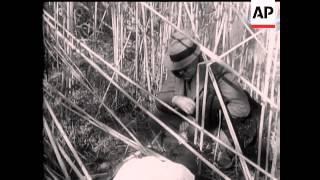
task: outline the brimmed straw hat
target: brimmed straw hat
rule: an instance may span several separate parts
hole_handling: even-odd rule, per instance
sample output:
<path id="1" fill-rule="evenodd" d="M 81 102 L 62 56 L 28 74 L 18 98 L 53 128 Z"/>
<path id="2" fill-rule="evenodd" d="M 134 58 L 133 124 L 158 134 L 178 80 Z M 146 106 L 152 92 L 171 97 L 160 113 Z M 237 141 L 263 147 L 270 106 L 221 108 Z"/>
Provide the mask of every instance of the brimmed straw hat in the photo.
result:
<path id="1" fill-rule="evenodd" d="M 174 32 L 168 46 L 168 50 L 166 56 L 164 60 L 164 64 L 167 69 L 172 71 L 182 69 L 186 67 L 190 64 L 197 59 L 201 52 L 200 47 L 183 34 L 179 32 Z M 188 36 L 192 38 L 193 37 L 190 31 L 184 31 Z"/>

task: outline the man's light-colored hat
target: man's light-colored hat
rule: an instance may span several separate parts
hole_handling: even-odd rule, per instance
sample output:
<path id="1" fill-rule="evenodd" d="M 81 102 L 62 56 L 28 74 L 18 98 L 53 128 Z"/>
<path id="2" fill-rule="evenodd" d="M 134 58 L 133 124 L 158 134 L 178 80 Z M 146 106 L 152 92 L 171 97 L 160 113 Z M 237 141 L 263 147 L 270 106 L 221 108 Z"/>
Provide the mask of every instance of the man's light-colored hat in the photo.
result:
<path id="1" fill-rule="evenodd" d="M 169 43 L 168 48 L 167 54 L 164 60 L 164 64 L 167 69 L 172 71 L 182 69 L 186 67 L 191 64 L 191 63 L 197 59 L 201 52 L 199 46 L 194 43 L 187 37 L 183 34 L 179 32 L 174 32 L 176 33 L 173 33 Z M 184 31 L 189 37 L 193 38 L 192 34 L 188 31 Z"/>

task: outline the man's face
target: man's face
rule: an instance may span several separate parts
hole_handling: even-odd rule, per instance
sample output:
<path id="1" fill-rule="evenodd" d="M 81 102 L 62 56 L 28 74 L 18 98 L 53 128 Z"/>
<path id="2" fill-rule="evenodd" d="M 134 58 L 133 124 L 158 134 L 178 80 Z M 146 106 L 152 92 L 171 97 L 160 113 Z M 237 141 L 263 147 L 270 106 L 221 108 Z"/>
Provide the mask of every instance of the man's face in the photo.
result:
<path id="1" fill-rule="evenodd" d="M 194 76 L 196 73 L 198 60 L 196 60 L 188 66 L 183 69 L 178 70 L 174 71 L 173 70 L 173 74 L 177 77 L 181 79 L 187 80 L 191 80 Z"/>

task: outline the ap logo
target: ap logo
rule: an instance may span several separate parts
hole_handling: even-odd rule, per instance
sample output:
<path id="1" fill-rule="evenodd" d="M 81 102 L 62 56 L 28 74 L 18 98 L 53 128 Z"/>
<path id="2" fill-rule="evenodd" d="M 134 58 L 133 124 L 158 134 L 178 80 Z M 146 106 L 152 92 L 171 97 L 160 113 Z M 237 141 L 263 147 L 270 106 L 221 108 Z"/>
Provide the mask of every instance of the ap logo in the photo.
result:
<path id="1" fill-rule="evenodd" d="M 250 15 L 251 19 L 250 20 L 252 29 L 253 28 L 275 28 L 275 17 L 276 19 L 275 10 L 275 0 L 251 0 L 251 13 Z"/>

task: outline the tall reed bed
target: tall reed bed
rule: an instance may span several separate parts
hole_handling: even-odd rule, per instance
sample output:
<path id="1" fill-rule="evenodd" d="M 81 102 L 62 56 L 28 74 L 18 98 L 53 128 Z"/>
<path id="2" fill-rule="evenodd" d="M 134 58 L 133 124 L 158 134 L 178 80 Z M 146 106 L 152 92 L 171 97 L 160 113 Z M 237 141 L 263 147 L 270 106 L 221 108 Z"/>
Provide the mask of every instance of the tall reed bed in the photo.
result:
<path id="1" fill-rule="evenodd" d="M 139 2 L 46 2 L 43 7 L 58 22 L 108 62 L 153 94 L 160 90 L 163 82 L 166 77 L 166 70 L 163 65 L 163 61 L 166 55 L 168 40 L 174 28 Z M 269 169 L 272 173 L 276 173 L 280 152 L 279 144 L 280 140 L 280 103 L 279 99 L 280 95 L 280 32 L 275 30 L 267 30 L 226 55 L 222 60 L 230 66 L 257 89 L 261 92 L 259 94 L 246 83 L 240 80 L 241 84 L 250 94 L 254 98 L 263 105 L 259 135 L 259 149 L 266 147 L 268 152 L 267 157 L 258 157 L 258 163 L 264 158 L 272 160 L 270 165 L 267 160 L 262 167 Z M 135 115 L 141 112 L 134 108 L 132 104 L 107 81 L 96 72 L 80 57 L 58 38 L 56 32 L 48 32 L 50 28 L 44 27 L 47 61 L 49 67 L 48 82 L 60 88 L 65 95 L 74 101 L 82 101 L 82 105 L 98 118 L 105 119 L 107 111 L 100 102 L 91 96 L 85 97 L 88 93 L 80 86 L 85 85 L 93 92 L 99 96 L 118 113 L 127 118 L 127 122 L 138 134 L 139 128 L 144 125 L 142 120 L 137 120 L 143 115 Z M 191 30 L 195 35 L 196 40 L 216 54 L 220 56 L 258 31 L 251 28 L 248 21 L 250 9 L 250 2 L 147 2 L 147 4 L 179 28 Z M 150 109 L 154 108 L 153 99 L 145 95 L 109 69 L 103 68 L 107 73 L 130 93 L 136 97 L 138 101 Z M 66 119 L 71 117 L 65 109 L 57 105 L 59 117 Z M 71 139 L 76 139 L 81 133 L 75 127 L 70 133 Z M 279 4 L 277 4 L 277 14 L 280 10 Z M 61 171 L 61 176 L 66 174 L 65 171 Z M 78 79 L 85 83 L 80 84 Z M 107 145 L 99 147 L 108 148 Z M 65 123 L 69 127 L 71 123 Z M 269 102 L 274 102 L 271 106 Z"/>

